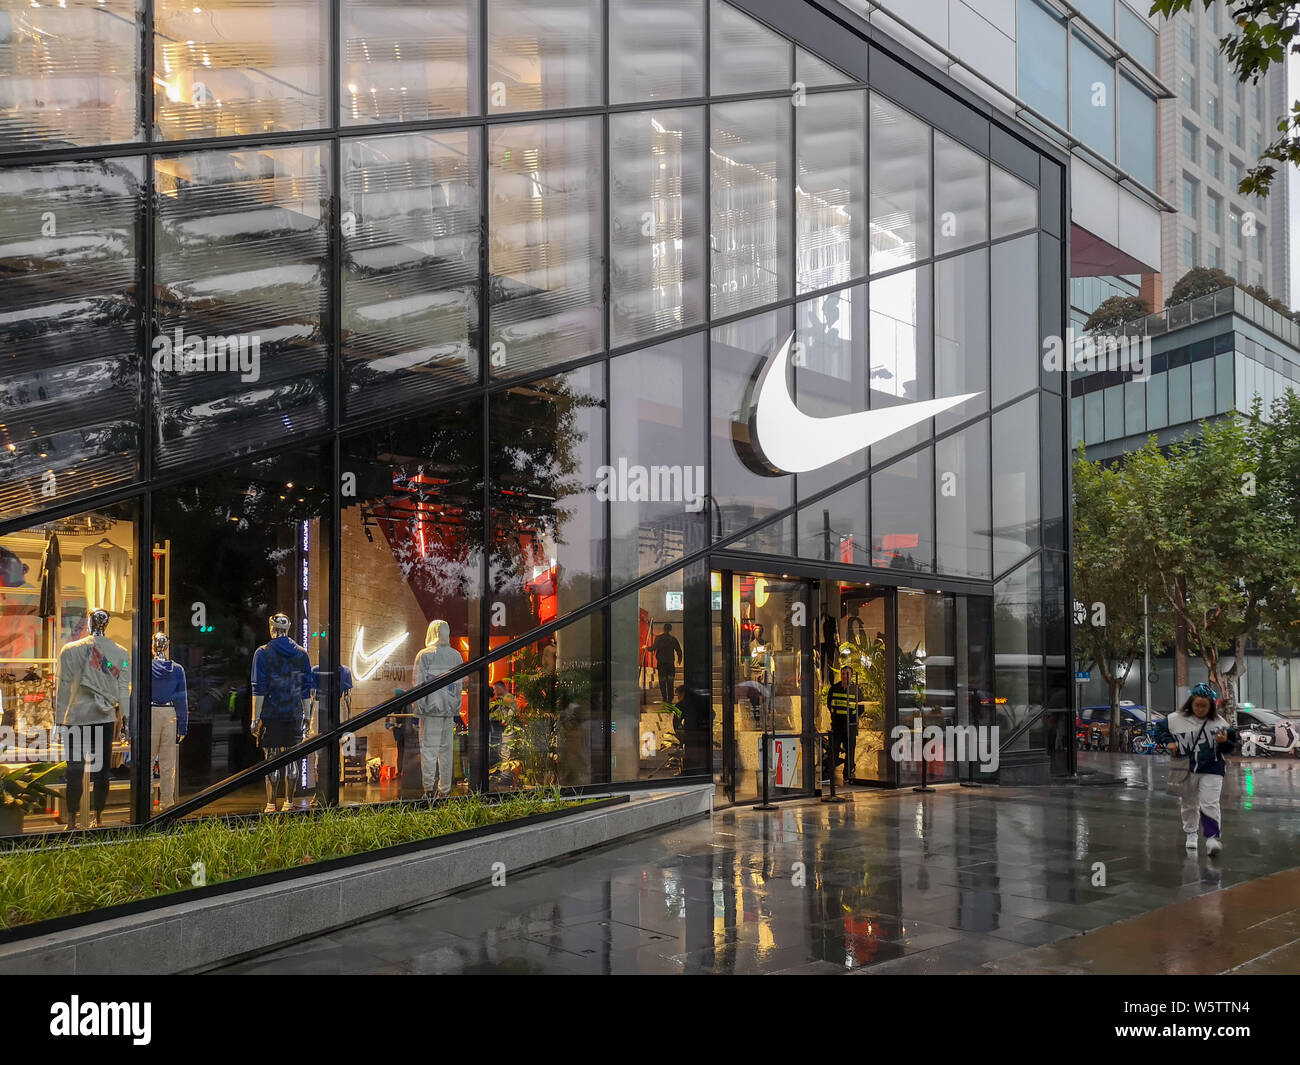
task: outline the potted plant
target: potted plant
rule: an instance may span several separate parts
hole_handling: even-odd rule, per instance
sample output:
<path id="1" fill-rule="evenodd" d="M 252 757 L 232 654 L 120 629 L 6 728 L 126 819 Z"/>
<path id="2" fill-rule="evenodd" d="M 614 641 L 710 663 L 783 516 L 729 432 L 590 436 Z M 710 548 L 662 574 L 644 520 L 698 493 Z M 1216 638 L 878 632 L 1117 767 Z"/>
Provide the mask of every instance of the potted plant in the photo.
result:
<path id="1" fill-rule="evenodd" d="M 46 777 L 64 767 L 66 763 L 35 763 L 11 769 L 0 769 L 0 837 L 21 834 L 24 813 L 42 813 L 48 807 L 47 798 L 57 798 L 57 793 L 43 782 Z"/>
<path id="2" fill-rule="evenodd" d="M 530 647 L 514 656 L 511 676 L 514 684 L 514 699 L 494 701 L 490 708 L 491 717 L 503 725 L 503 743 L 508 755 L 492 767 L 492 773 L 508 773 L 520 787 L 539 787 L 573 783 L 589 783 L 589 746 L 588 737 L 590 697 L 598 668 L 589 663 L 575 663 L 556 668 L 542 653 Z"/>

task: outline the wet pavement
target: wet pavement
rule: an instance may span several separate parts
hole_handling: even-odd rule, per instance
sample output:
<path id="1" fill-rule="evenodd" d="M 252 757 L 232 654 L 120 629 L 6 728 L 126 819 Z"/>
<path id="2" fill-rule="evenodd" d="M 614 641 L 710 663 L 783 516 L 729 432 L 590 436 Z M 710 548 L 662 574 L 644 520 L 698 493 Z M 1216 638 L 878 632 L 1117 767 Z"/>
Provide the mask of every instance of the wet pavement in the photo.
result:
<path id="1" fill-rule="evenodd" d="M 225 967 L 222 973 L 848 973 L 1293 971 L 1300 950 L 1300 873 L 1260 880 L 1300 865 L 1300 759 L 1230 763 L 1223 799 L 1225 852 L 1213 858 L 1184 851 L 1176 800 L 1160 791 L 1167 762 L 1157 758 L 1087 753 L 1079 762 L 1125 782 L 1111 786 L 965 789 L 945 785 L 933 793 L 850 791 L 851 802 L 834 806 L 807 799 L 765 814 L 745 807 L 512 876 L 501 887 L 484 886 Z M 1205 943 L 1229 943 L 1226 950 L 1206 950 Z"/>

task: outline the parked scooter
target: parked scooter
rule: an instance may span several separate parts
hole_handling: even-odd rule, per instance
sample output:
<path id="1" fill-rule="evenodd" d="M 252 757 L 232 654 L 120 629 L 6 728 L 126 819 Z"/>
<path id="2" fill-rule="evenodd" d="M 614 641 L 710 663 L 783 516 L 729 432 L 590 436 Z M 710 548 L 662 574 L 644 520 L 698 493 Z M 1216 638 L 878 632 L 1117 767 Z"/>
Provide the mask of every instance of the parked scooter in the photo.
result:
<path id="1" fill-rule="evenodd" d="M 1240 730 L 1241 755 L 1245 757 L 1278 755 L 1283 756 L 1289 754 L 1295 757 L 1300 757 L 1300 735 L 1295 726 L 1286 721 L 1279 721 L 1273 728 L 1251 726 Z"/>

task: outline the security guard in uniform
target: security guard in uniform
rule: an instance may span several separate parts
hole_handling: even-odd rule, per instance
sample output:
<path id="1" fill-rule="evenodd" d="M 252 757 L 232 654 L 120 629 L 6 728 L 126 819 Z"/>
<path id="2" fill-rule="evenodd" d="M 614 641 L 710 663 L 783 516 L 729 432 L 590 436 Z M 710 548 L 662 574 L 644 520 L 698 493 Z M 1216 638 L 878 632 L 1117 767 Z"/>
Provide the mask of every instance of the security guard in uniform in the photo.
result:
<path id="1" fill-rule="evenodd" d="M 828 705 L 831 714 L 832 730 L 830 752 L 830 770 L 832 774 L 836 766 L 843 760 L 845 766 L 844 779 L 847 784 L 850 774 L 848 763 L 849 745 L 849 726 L 855 712 L 855 708 L 851 692 L 851 669 L 843 668 L 840 672 L 840 680 L 829 688 Z M 839 756 L 842 749 L 843 759 Z"/>

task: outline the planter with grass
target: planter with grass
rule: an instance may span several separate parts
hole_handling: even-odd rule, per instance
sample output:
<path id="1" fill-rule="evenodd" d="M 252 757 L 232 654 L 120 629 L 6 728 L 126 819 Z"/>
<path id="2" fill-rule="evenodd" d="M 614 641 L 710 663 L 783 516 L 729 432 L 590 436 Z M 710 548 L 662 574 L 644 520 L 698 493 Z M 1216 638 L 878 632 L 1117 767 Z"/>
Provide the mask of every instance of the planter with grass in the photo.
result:
<path id="1" fill-rule="evenodd" d="M 23 828 L 23 818 L 26 813 L 42 813 L 58 796 L 45 782 L 47 778 L 64 767 L 66 763 L 37 763 L 8 769 L 0 769 L 0 837 L 21 835 Z"/>

